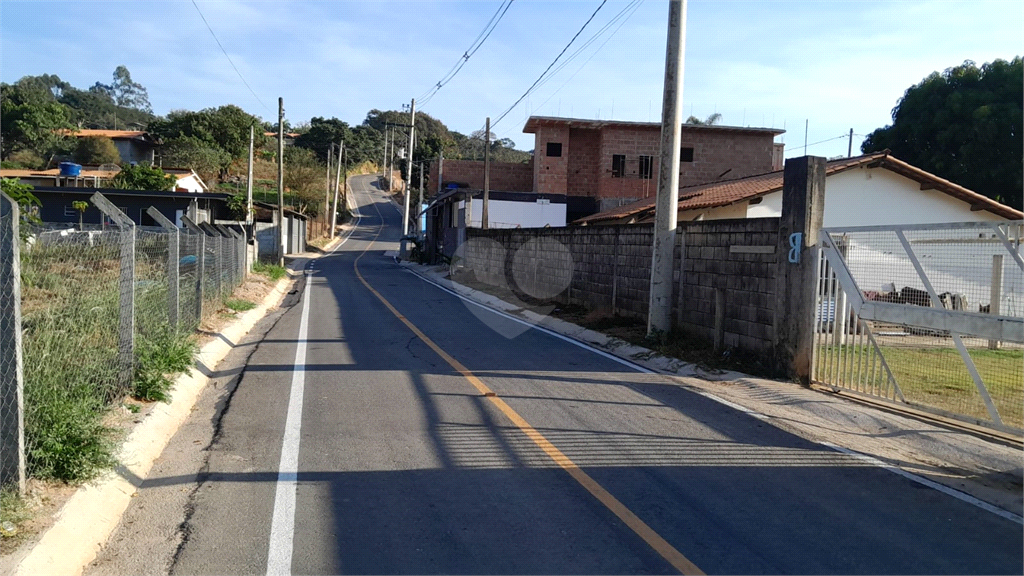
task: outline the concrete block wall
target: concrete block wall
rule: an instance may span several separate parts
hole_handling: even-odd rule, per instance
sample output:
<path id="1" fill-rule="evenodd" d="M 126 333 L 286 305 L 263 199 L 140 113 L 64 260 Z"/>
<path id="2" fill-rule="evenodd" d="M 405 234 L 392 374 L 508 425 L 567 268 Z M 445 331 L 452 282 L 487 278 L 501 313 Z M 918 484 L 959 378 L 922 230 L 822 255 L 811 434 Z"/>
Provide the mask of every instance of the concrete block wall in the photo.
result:
<path id="1" fill-rule="evenodd" d="M 490 189 L 498 191 L 519 192 L 533 192 L 534 167 L 532 158 L 528 163 L 506 163 L 492 162 L 490 168 Z M 471 189 L 482 190 L 484 186 L 484 161 L 456 160 L 445 159 L 443 169 L 443 181 L 448 182 L 456 182 L 468 184 Z M 434 191 L 438 182 L 438 161 L 432 161 L 427 175 Z"/>
<path id="2" fill-rule="evenodd" d="M 774 345 L 775 331 L 778 315 L 785 312 L 778 303 L 776 282 L 779 218 L 765 218 L 690 222 L 680 226 L 685 253 L 680 281 L 677 285 L 676 302 L 680 302 L 678 290 L 682 290 L 681 308 L 677 306 L 675 316 L 678 328 L 693 335 L 711 340 L 715 339 L 716 291 L 724 294 L 723 345 L 758 354 L 768 354 Z M 748 250 L 770 249 L 771 253 L 749 253 Z"/>
<path id="3" fill-rule="evenodd" d="M 490 230 L 470 229 L 465 250 L 467 267 L 473 270 L 480 281 L 513 289 L 538 299 L 581 305 L 591 310 L 644 319 L 648 314 L 653 225 L 597 226 L 539 229 Z M 677 329 L 714 343 L 716 336 L 716 306 L 719 299 L 724 302 L 721 341 L 724 346 L 767 357 L 774 347 L 778 319 L 787 312 L 777 297 L 776 278 L 779 254 L 779 218 L 690 222 L 680 225 L 675 260 L 676 276 L 673 316 Z"/>

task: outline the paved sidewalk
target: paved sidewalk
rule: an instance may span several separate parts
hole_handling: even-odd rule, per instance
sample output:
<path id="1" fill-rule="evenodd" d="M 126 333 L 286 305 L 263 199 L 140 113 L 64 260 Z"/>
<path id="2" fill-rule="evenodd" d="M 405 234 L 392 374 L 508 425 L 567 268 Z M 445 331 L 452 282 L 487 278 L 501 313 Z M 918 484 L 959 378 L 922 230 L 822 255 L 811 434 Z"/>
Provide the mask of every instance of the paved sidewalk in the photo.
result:
<path id="1" fill-rule="evenodd" d="M 652 351 L 553 317 L 541 316 L 487 294 L 453 282 L 447 276 L 447 267 L 406 264 L 410 270 L 431 281 L 452 289 L 467 298 L 569 337 L 668 376 L 667 381 L 740 407 L 761 416 L 773 425 L 813 441 L 856 452 L 966 494 L 1019 516 L 1024 515 L 1024 452 L 1019 445 L 1005 444 L 933 422 L 866 404 L 835 394 L 807 388 L 791 382 L 764 379 L 736 372 L 711 373 L 679 360 L 663 357 Z"/>

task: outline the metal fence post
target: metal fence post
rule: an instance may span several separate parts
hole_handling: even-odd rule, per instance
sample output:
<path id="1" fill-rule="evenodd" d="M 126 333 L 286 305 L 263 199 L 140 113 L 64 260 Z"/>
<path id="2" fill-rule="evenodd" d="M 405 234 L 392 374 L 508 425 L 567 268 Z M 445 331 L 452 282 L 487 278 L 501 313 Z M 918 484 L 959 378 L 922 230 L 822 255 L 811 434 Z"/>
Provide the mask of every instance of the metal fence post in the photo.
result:
<path id="1" fill-rule="evenodd" d="M 203 279 L 205 272 L 205 266 L 206 234 L 198 225 L 187 216 L 182 216 L 181 220 L 190 231 L 198 235 L 197 261 L 196 298 L 196 307 L 195 311 L 197 324 L 202 323 L 202 314 L 204 292 Z"/>
<path id="2" fill-rule="evenodd" d="M 19 206 L 6 195 L 0 194 L 0 485 L 15 484 L 20 494 L 25 491 L 24 390 L 20 304 L 20 261 Z"/>
<path id="3" fill-rule="evenodd" d="M 119 305 L 120 309 L 118 354 L 121 382 L 127 384 L 131 382 L 133 377 L 134 357 L 135 309 L 135 223 L 117 207 L 97 191 L 90 197 L 90 201 L 100 210 L 114 221 L 120 230 L 120 271 L 119 288 L 120 296 Z"/>
<path id="4" fill-rule="evenodd" d="M 167 269 L 169 290 L 168 295 L 169 308 L 168 315 L 170 325 L 176 330 L 178 329 L 179 307 L 179 289 L 180 285 L 179 277 L 180 241 L 180 231 L 173 223 L 155 208 L 151 206 L 145 212 L 156 221 L 162 228 L 168 232 L 168 252 Z"/>

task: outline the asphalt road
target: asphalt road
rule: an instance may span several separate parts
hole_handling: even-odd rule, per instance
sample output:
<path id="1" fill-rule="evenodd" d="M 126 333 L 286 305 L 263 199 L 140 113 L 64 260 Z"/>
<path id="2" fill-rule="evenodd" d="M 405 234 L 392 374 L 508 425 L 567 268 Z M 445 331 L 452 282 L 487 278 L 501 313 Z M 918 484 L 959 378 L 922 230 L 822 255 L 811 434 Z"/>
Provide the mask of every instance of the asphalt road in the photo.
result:
<path id="1" fill-rule="evenodd" d="M 254 573 L 669 573 L 700 570 L 709 573 L 1024 573 L 1024 529 L 1020 524 L 794 435 L 605 356 L 471 305 L 410 273 L 383 252 L 397 249 L 400 214 L 366 176 L 353 181 L 360 218 L 352 235 L 334 254 L 316 260 L 287 308 L 265 321 L 218 375 L 231 382 L 211 393 L 147 480 L 110 545 L 87 573 L 249 574 Z"/>

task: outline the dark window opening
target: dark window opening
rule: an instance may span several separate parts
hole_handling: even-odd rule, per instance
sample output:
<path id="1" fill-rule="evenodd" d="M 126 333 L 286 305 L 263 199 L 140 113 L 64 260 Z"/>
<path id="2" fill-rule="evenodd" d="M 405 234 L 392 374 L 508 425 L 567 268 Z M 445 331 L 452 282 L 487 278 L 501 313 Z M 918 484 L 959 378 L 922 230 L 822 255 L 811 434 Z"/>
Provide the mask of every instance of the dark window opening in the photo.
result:
<path id="1" fill-rule="evenodd" d="M 694 162 L 694 147 L 683 147 L 681 149 L 680 162 Z"/>
<path id="2" fill-rule="evenodd" d="M 562 144 L 558 142 L 548 142 L 546 146 L 546 156 L 551 157 L 562 157 Z"/>
<path id="3" fill-rule="evenodd" d="M 613 155 L 612 162 L 612 178 L 620 178 L 624 176 L 625 172 L 625 155 Z"/>
<path id="4" fill-rule="evenodd" d="M 639 179 L 652 179 L 653 173 L 653 156 L 643 156 L 639 156 Z"/>

